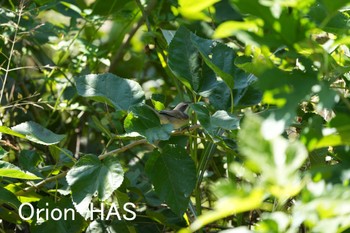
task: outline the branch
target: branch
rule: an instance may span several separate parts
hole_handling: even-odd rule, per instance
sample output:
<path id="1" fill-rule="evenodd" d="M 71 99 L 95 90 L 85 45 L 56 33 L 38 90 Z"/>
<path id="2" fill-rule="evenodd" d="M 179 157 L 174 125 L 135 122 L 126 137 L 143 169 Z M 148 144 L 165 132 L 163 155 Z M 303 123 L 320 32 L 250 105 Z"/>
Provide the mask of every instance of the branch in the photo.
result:
<path id="1" fill-rule="evenodd" d="M 117 149 L 111 151 L 100 155 L 97 157 L 101 160 L 102 160 L 111 155 L 113 155 L 118 154 L 134 147 L 138 145 L 148 143 L 146 139 L 140 139 L 142 140 L 135 141 L 129 144 Z"/>
<path id="2" fill-rule="evenodd" d="M 69 170 L 63 172 L 59 174 L 45 179 L 37 183 L 18 192 L 15 194 L 18 196 L 24 195 L 27 192 L 32 191 L 38 189 L 47 184 L 53 182 L 66 176 L 69 171 Z M 135 141 L 122 147 L 100 155 L 98 157 L 99 160 L 102 160 L 109 156 L 118 154 L 130 149 L 138 145 L 142 144 L 146 144 L 149 142 L 145 139 L 140 139 L 142 140 Z M 171 134 L 173 135 L 178 135 L 186 133 L 184 132 L 192 131 L 200 127 L 200 125 L 194 125 L 190 127 L 189 128 L 176 131 Z"/>
<path id="3" fill-rule="evenodd" d="M 68 172 L 69 171 L 65 171 L 59 174 L 45 179 L 32 186 L 26 188 L 18 192 L 16 192 L 16 196 L 21 196 L 25 194 L 27 192 L 34 191 L 32 190 L 38 189 L 45 185 L 46 184 L 57 180 L 61 178 L 65 177 Z"/>
<path id="4" fill-rule="evenodd" d="M 17 192 L 16 195 L 19 196 L 23 195 L 27 192 L 29 192 L 38 189 L 47 184 L 58 180 L 65 177 L 69 171 L 70 170 L 67 170 L 57 175 L 50 177 L 47 178 L 33 185 L 22 190 Z M 117 149 L 104 154 L 102 154 L 99 156 L 97 157 L 101 160 L 102 160 L 108 156 L 120 153 L 132 148 L 140 144 L 148 143 L 147 142 L 147 140 L 143 139 L 131 143 L 127 145 Z"/>

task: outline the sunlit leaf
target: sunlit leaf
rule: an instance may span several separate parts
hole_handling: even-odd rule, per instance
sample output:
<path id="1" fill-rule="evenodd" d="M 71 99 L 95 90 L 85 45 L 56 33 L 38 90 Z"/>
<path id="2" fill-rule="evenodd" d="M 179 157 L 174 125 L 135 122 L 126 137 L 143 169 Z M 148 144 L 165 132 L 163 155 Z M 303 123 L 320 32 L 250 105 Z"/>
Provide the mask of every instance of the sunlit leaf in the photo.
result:
<path id="1" fill-rule="evenodd" d="M 1 176 L 5 177 L 19 179 L 34 180 L 43 179 L 29 172 L 23 171 L 21 169 L 14 165 L 10 163 L 4 161 L 0 161 L 0 178 Z"/>
<path id="2" fill-rule="evenodd" d="M 97 101 L 104 102 L 114 107 L 119 110 L 128 110 L 130 106 L 136 105 L 144 101 L 144 93 L 140 85 L 136 81 L 121 78 L 113 74 L 108 73 L 104 74 L 97 74 L 99 75 L 91 74 L 75 78 L 76 82 L 78 94 L 82 96 L 91 98 Z"/>
<path id="3" fill-rule="evenodd" d="M 185 17 L 191 19 L 202 20 L 206 20 L 208 21 L 212 19 L 209 16 L 202 12 L 202 11 L 207 9 L 220 0 L 179 0 L 179 6 L 180 4 L 179 12 Z"/>
<path id="4" fill-rule="evenodd" d="M 288 140 L 279 135 L 283 130 L 284 122 L 276 122 L 273 118 L 269 118 L 264 121 L 258 117 L 253 115 L 248 115 L 244 120 L 240 131 L 239 132 L 239 149 L 245 157 L 247 168 L 260 174 L 260 179 L 272 194 L 284 201 L 291 196 L 293 196 L 300 192 L 303 184 L 298 174 L 298 170 L 304 163 L 308 155 L 305 146 L 298 141 L 289 142 Z"/>
<path id="5" fill-rule="evenodd" d="M 33 142 L 45 145 L 51 145 L 59 143 L 65 136 L 66 135 L 62 135 L 56 134 L 40 125 L 37 123 L 32 121 L 28 121 L 15 126 L 11 128 L 14 131 L 20 134 L 20 135 L 24 135 L 27 139 Z"/>

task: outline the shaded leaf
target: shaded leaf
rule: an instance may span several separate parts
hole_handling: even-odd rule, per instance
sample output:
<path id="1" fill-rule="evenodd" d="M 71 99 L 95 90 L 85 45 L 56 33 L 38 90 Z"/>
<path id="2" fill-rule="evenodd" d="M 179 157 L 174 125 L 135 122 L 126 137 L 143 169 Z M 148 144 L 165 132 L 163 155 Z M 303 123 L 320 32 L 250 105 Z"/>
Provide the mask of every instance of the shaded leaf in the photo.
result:
<path id="1" fill-rule="evenodd" d="M 172 145 L 167 145 L 160 151 L 155 151 L 151 153 L 146 165 L 146 172 L 150 178 L 159 197 L 167 203 L 173 212 L 180 216 L 186 211 L 190 197 L 196 183 L 196 170 L 194 162 L 188 154 L 185 149 Z"/>
<path id="2" fill-rule="evenodd" d="M 169 46 L 168 53 L 169 51 L 168 59 L 168 63 L 170 68 L 174 73 L 179 80 L 186 86 L 194 91 L 198 91 L 201 82 L 200 71 L 201 67 L 201 63 L 198 50 L 191 42 L 191 35 L 188 29 L 184 27 L 180 27 L 176 32 Z M 210 46 L 211 43 L 208 39 L 206 48 Z"/>
<path id="3" fill-rule="evenodd" d="M 0 205 L 6 204 L 12 207 L 12 208 L 16 208 L 18 210 L 21 203 L 17 198 L 15 194 L 0 186 Z"/>

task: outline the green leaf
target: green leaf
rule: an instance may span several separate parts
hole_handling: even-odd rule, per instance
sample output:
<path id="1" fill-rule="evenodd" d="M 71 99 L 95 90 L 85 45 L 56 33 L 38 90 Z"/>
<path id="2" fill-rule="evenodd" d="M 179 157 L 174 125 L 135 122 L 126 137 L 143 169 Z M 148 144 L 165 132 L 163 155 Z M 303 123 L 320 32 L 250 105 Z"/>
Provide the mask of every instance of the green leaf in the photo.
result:
<path id="1" fill-rule="evenodd" d="M 297 221 L 304 222 L 305 226 L 312 232 L 328 233 L 329 232 L 346 232 L 350 225 L 350 205 L 349 201 L 350 195 L 349 187 L 341 184 L 337 185 L 332 185 L 323 181 L 316 183 L 310 182 L 308 189 L 303 192 L 306 199 L 301 199 L 299 203 L 294 206 L 294 210 L 291 217 L 292 220 Z M 345 171 L 349 173 L 349 170 Z"/>
<path id="2" fill-rule="evenodd" d="M 9 152 L 5 150 L 1 147 L 0 148 L 0 159 L 3 159 Z"/>
<path id="3" fill-rule="evenodd" d="M 0 132 L 6 134 L 7 134 L 21 138 L 25 138 L 25 135 L 24 135 L 13 130 L 5 126 L 0 126 Z"/>
<path id="4" fill-rule="evenodd" d="M 93 14 L 99 15 L 108 16 L 112 13 L 113 14 L 121 14 L 120 12 L 124 10 L 124 11 L 129 10 L 126 6 L 131 3 L 133 5 L 134 3 L 127 0 L 120 0 L 116 1 L 112 0 L 98 0 L 93 3 L 93 7 L 90 9 L 93 9 Z"/>
<path id="5" fill-rule="evenodd" d="M 199 103 L 191 105 L 191 107 L 195 112 L 197 115 L 199 121 L 206 131 L 213 136 L 217 136 L 219 128 L 220 129 L 229 130 L 237 129 L 239 124 L 239 119 L 235 116 L 223 110 L 220 110 L 216 112 L 211 116 L 207 108 L 200 104 Z"/>
<path id="6" fill-rule="evenodd" d="M 319 128 L 321 123 L 316 125 L 309 120 L 309 126 L 306 126 L 304 132 L 302 139 L 303 139 L 305 143 L 308 143 L 308 149 L 310 150 L 322 148 L 331 146 L 350 145 L 350 125 L 345 123 L 350 122 L 350 118 L 347 114 L 339 113 L 329 122 L 329 127 L 321 129 Z M 316 135 L 314 131 L 317 131 Z"/>
<path id="7" fill-rule="evenodd" d="M 5 177 L 19 179 L 34 180 L 43 179 L 29 172 L 22 171 L 21 169 L 14 165 L 10 163 L 4 161 L 0 161 L 0 178 L 1 176 Z"/>
<path id="8" fill-rule="evenodd" d="M 307 147 L 309 151 L 312 151 L 318 143 L 319 140 L 323 138 L 322 131 L 322 127 L 324 120 L 321 116 L 317 115 L 313 116 L 308 119 L 308 123 L 303 130 L 302 134 L 301 135 L 301 140 Z"/>
<path id="9" fill-rule="evenodd" d="M 235 116 L 223 110 L 220 110 L 216 112 L 211 116 L 211 123 L 212 127 L 217 128 L 221 128 L 227 130 L 233 130 L 238 128 L 239 124 L 239 119 Z"/>
<path id="10" fill-rule="evenodd" d="M 192 41 L 194 34 L 184 27 L 180 27 L 177 31 L 169 46 L 169 50 L 168 63 L 170 68 L 178 79 L 187 87 L 205 97 L 205 93 L 213 88 L 217 84 L 217 79 L 215 74 L 208 65 L 202 64 L 201 56 L 198 49 Z M 213 43 L 213 41 L 205 39 L 202 39 L 201 43 L 202 43 L 203 48 L 210 49 L 210 47 Z"/>
<path id="11" fill-rule="evenodd" d="M 332 127 L 336 128 L 337 131 L 340 136 L 343 143 L 349 145 L 350 145 L 350 123 L 349 125 L 350 120 L 350 116 L 348 115 L 343 114 L 339 114 L 334 118 L 332 119 L 330 123 L 330 127 Z"/>
<path id="12" fill-rule="evenodd" d="M 303 57 L 298 58 L 301 65 L 305 66 L 305 71 L 295 70 L 288 72 L 274 67 L 268 68 L 259 75 L 257 85 L 260 89 L 264 91 L 263 102 L 270 104 L 277 104 L 279 108 L 271 112 L 277 120 L 284 119 L 286 124 L 290 124 L 293 119 L 296 115 L 296 110 L 298 107 L 299 103 L 309 97 L 313 87 L 318 84 L 317 73 L 312 68 L 312 61 Z M 265 66 L 262 63 L 261 66 Z"/>
<path id="13" fill-rule="evenodd" d="M 167 203 L 173 212 L 180 216 L 186 211 L 190 197 L 196 183 L 196 169 L 193 161 L 185 149 L 172 145 L 167 145 L 160 151 L 155 151 L 151 153 L 146 165 L 146 172 L 150 178 L 159 197 Z"/>
<path id="14" fill-rule="evenodd" d="M 68 172 L 66 178 L 72 192 L 72 199 L 77 210 L 82 216 L 86 217 L 89 212 L 89 205 L 93 197 L 96 196 L 103 201 L 110 197 L 111 194 L 122 184 L 124 172 L 120 164 L 117 159 L 111 156 L 102 161 L 100 161 L 95 155 L 86 155 L 79 160 Z"/>
<path id="15" fill-rule="evenodd" d="M 15 126 L 11 128 L 14 131 L 20 134 L 25 136 L 28 140 L 39 144 L 47 145 L 51 145 L 59 143 L 65 136 L 66 135 L 62 135 L 56 134 L 49 130 L 43 127 L 37 123 L 32 121 L 28 121 Z"/>
<path id="16" fill-rule="evenodd" d="M 224 38 L 232 36 L 236 34 L 241 31 L 256 31 L 258 30 L 258 26 L 257 22 L 253 21 L 226 21 L 219 25 L 215 31 L 214 35 L 212 36 L 215 38 Z"/>
<path id="17" fill-rule="evenodd" d="M 112 138 L 112 134 L 106 126 L 102 124 L 101 120 L 97 118 L 97 117 L 93 115 L 92 118 L 93 121 L 96 126 L 101 132 L 105 133 L 108 137 L 108 138 Z"/>
<path id="18" fill-rule="evenodd" d="M 235 54 L 234 50 L 225 45 L 218 42 L 210 41 L 212 40 L 203 39 L 191 33 L 191 41 L 201 54 L 203 59 L 210 68 L 215 71 L 216 74 L 222 78 L 227 85 L 231 88 L 236 87 L 234 81 L 233 75 L 237 69 L 234 64 Z M 210 56 L 212 57 L 210 60 Z"/>
<path id="19" fill-rule="evenodd" d="M 242 70 L 238 69 L 235 65 L 234 62 L 236 55 L 235 51 L 231 48 L 219 42 L 202 38 L 197 36 L 184 27 L 180 27 L 176 33 L 169 47 L 169 66 L 180 80 L 187 86 L 192 88 L 193 90 L 198 91 L 200 86 L 202 86 L 209 81 L 214 81 L 214 77 L 208 80 L 204 80 L 205 76 L 202 73 L 208 74 L 208 71 L 204 71 L 205 67 L 202 66 L 199 59 L 198 54 L 199 52 L 201 58 L 205 61 L 206 65 L 220 77 L 231 88 L 238 89 L 247 87 L 251 83 L 250 76 Z M 208 85 L 211 87 L 206 89 L 208 90 L 212 89 L 214 85 Z"/>
<path id="20" fill-rule="evenodd" d="M 202 12 L 214 4 L 220 1 L 221 0 L 179 0 L 179 6 L 180 4 L 179 12 L 185 17 L 189 19 L 198 20 L 204 20 L 208 21 L 212 20 L 212 19 L 209 14 L 204 14 L 206 13 Z"/>
<path id="21" fill-rule="evenodd" d="M 179 230 L 187 226 L 187 224 L 183 216 L 178 216 L 175 214 L 169 209 L 165 209 L 153 210 L 149 209 L 148 211 L 147 209 L 147 216 L 150 218 L 155 220 L 172 229 Z"/>
<path id="22" fill-rule="evenodd" d="M 184 27 L 180 27 L 176 32 L 169 46 L 168 53 L 169 51 L 168 60 L 168 64 L 170 68 L 179 80 L 187 87 L 195 91 L 199 90 L 201 79 L 200 73 L 201 65 L 199 54 L 197 48 L 192 44 L 190 31 Z M 206 48 L 210 46 L 211 43 L 208 39 Z"/>
<path id="23" fill-rule="evenodd" d="M 254 115 L 247 115 L 244 120 L 238 135 L 239 149 L 245 157 L 247 168 L 254 172 L 259 173 L 259 178 L 273 195 L 280 199 L 283 203 L 288 198 L 297 194 L 302 187 L 302 183 L 298 174 L 298 171 L 308 156 L 305 146 L 298 141 L 293 141 L 291 142 L 279 135 L 284 131 L 284 123 L 275 120 L 271 117 L 263 121 L 262 119 Z"/>
<path id="24" fill-rule="evenodd" d="M 107 73 L 105 74 L 91 74 L 75 78 L 78 94 L 82 96 L 91 98 L 96 101 L 104 102 L 114 107 L 118 110 L 128 110 L 130 106 L 136 105 L 144 101 L 144 93 L 141 87 L 137 82 L 119 77 L 113 74 Z"/>
<path id="25" fill-rule="evenodd" d="M 37 150 L 22 150 L 19 155 L 18 162 L 20 167 L 25 170 L 39 175 L 38 169 L 37 166 L 45 160 L 40 156 L 40 155 Z"/>
<path id="26" fill-rule="evenodd" d="M 230 89 L 223 81 L 219 81 L 218 83 L 208 94 L 209 101 L 210 103 L 215 109 L 220 110 L 225 110 L 230 109 L 231 105 L 231 93 Z"/>
<path id="27" fill-rule="evenodd" d="M 190 232 L 195 232 L 201 228 L 208 224 L 235 214 L 240 213 L 247 211 L 256 209 L 260 207 L 264 198 L 264 194 L 263 190 L 257 188 L 248 192 L 234 192 L 219 199 L 217 201 L 213 210 L 209 211 L 202 215 L 197 218 L 190 226 Z M 219 189 L 222 187 L 218 187 Z"/>
<path id="28" fill-rule="evenodd" d="M 18 210 L 21 203 L 13 193 L 6 189 L 0 186 L 0 206 L 4 204 L 6 204 L 12 207 L 12 208 L 16 208 Z"/>
<path id="29" fill-rule="evenodd" d="M 149 107 L 145 105 L 140 105 L 138 106 L 133 106 L 131 109 L 124 122 L 124 126 L 127 133 L 137 132 L 142 135 L 151 143 L 152 143 L 158 140 L 168 140 L 174 127 L 170 124 L 161 125 L 158 117 L 155 111 Z"/>
<path id="30" fill-rule="evenodd" d="M 79 233 L 84 228 L 86 224 L 84 220 L 75 210 L 71 200 L 69 197 L 63 197 L 56 200 L 49 197 L 45 197 L 40 200 L 37 205 L 36 213 L 39 213 L 39 210 L 46 210 L 46 211 L 41 211 L 39 215 L 41 217 L 38 219 L 36 219 L 36 215 L 33 222 L 31 225 L 31 232 L 41 233 L 52 232 L 52 233 L 56 232 L 60 232 Z M 52 218 L 50 213 L 55 213 L 58 217 L 58 209 L 63 213 L 61 218 L 57 219 L 57 220 Z M 49 219 L 46 218 L 46 212 L 47 210 L 49 214 Z M 40 223 L 40 219 L 45 219 L 46 221 Z"/>
<path id="31" fill-rule="evenodd" d="M 330 1 L 326 0 L 326 1 L 320 0 L 322 1 L 317 1 L 318 3 L 313 5 L 310 9 L 309 15 L 312 20 L 324 30 L 328 32 L 335 33 L 344 34 L 349 27 L 349 17 L 347 13 L 343 13 L 347 11 L 339 11 L 340 7 L 348 3 L 348 2 L 343 0 L 335 1 Z"/>

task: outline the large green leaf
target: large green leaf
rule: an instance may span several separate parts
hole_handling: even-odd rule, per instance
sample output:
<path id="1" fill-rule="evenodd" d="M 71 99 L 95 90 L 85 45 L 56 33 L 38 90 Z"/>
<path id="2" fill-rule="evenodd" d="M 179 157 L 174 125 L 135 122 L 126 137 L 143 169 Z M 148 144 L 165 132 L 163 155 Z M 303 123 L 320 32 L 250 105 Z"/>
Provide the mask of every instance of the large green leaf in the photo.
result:
<path id="1" fill-rule="evenodd" d="M 124 126 L 127 133 L 137 132 L 143 136 L 151 143 L 152 143 L 158 140 L 166 140 L 170 138 L 170 135 L 174 127 L 170 124 L 161 125 L 158 117 L 155 111 L 149 107 L 145 105 L 140 105 L 138 106 L 133 106 L 131 109 L 124 122 Z"/>
<path id="2" fill-rule="evenodd" d="M 167 203 L 173 212 L 180 216 L 184 213 L 187 208 L 191 194 L 196 184 L 196 169 L 193 161 L 185 149 L 174 145 L 167 145 L 160 151 L 156 151 L 152 152 L 146 166 L 146 172 L 150 178 L 159 197 Z"/>
<path id="3" fill-rule="evenodd" d="M 180 27 L 175 34 L 169 46 L 168 53 L 169 51 L 168 59 L 168 63 L 170 68 L 174 73 L 179 80 L 186 86 L 194 91 L 198 91 L 201 83 L 201 73 L 200 75 L 201 63 L 199 53 L 196 47 L 192 44 L 191 39 L 191 35 L 188 29 L 184 27 Z M 211 41 L 207 39 L 206 46 L 207 47 L 211 46 Z"/>
<path id="4" fill-rule="evenodd" d="M 22 171 L 21 169 L 14 165 L 10 163 L 4 161 L 0 161 L 0 177 L 6 177 L 18 179 L 34 180 L 43 179 L 29 172 Z"/>
<path id="5" fill-rule="evenodd" d="M 66 135 L 62 135 L 56 134 L 40 125 L 37 123 L 32 121 L 28 121 L 12 127 L 12 131 L 19 133 L 20 135 L 16 135 L 11 132 L 7 132 L 15 136 L 23 137 L 21 135 L 24 135 L 27 139 L 33 142 L 45 145 L 51 145 L 59 143 L 65 136 Z"/>
<path id="6" fill-rule="evenodd" d="M 193 42 L 193 37 L 197 37 L 184 27 L 180 27 L 175 34 L 169 46 L 169 53 L 168 60 L 169 66 L 176 76 L 184 85 L 198 93 L 204 96 L 206 92 L 210 90 L 217 84 L 217 80 L 216 76 L 211 67 L 207 65 L 202 63 L 201 56 L 197 48 Z M 213 41 L 205 39 L 201 39 L 201 46 L 206 49 L 210 49 L 210 47 L 213 43 Z"/>
<path id="7" fill-rule="evenodd" d="M 111 156 L 102 161 L 100 161 L 95 155 L 86 155 L 79 160 L 71 169 L 67 174 L 66 178 L 72 192 L 72 198 L 78 212 L 85 217 L 89 214 L 89 205 L 93 197 L 96 196 L 103 201 L 110 197 L 111 194 L 122 184 L 124 177 L 123 178 L 124 173 L 122 168 L 117 159 Z"/>
<path id="8" fill-rule="evenodd" d="M 140 85 L 135 81 L 122 78 L 110 73 L 104 74 L 91 74 L 75 78 L 78 94 L 82 96 L 91 98 L 97 101 L 104 102 L 120 110 L 128 110 L 130 106 L 131 106 L 144 102 L 144 93 Z"/>

